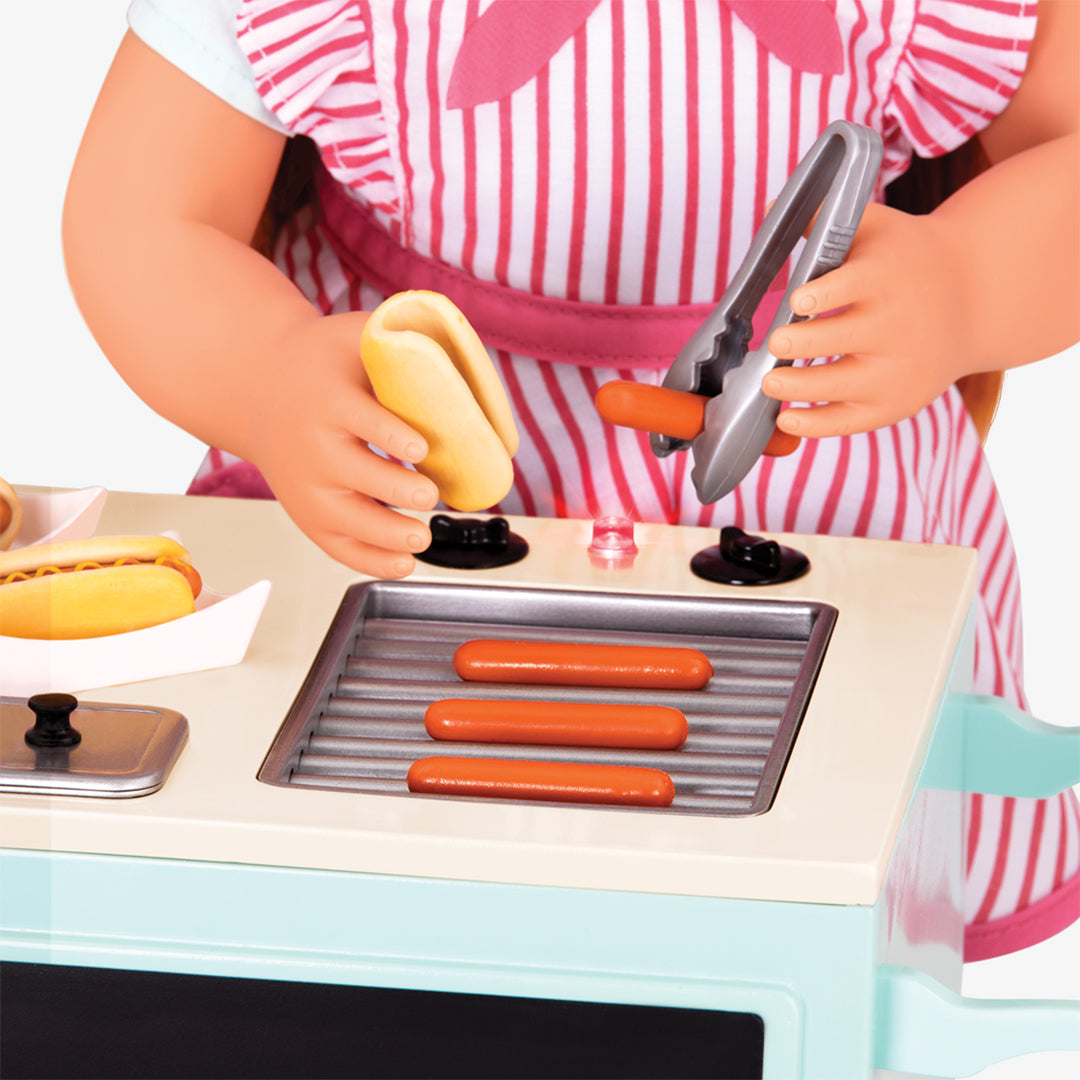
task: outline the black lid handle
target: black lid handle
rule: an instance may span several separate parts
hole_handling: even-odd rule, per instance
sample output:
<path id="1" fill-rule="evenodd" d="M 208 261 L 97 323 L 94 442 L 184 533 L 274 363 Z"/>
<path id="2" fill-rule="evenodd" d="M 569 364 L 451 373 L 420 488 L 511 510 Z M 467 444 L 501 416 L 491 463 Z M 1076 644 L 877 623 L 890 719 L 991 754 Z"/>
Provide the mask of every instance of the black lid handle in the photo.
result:
<path id="1" fill-rule="evenodd" d="M 37 715 L 34 727 L 27 730 L 24 737 L 27 744 L 40 748 L 71 748 L 78 745 L 82 738 L 81 733 L 72 727 L 70 721 L 71 713 L 78 707 L 78 701 L 73 695 L 62 693 L 44 693 L 31 696 L 26 704 Z"/>

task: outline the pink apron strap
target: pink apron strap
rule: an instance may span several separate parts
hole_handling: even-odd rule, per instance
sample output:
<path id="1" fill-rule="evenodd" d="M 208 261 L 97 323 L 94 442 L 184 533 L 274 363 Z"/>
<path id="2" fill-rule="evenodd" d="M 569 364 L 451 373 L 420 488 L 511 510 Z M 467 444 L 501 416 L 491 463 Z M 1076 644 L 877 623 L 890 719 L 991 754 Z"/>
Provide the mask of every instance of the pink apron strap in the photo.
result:
<path id="1" fill-rule="evenodd" d="M 431 290 L 446 295 L 460 308 L 488 347 L 547 361 L 606 368 L 666 369 L 710 312 L 716 303 L 663 306 L 604 305 L 547 297 L 480 280 L 466 273 L 401 246 L 371 215 L 336 182 L 322 174 L 319 185 L 320 220 L 328 240 L 344 266 L 385 295 L 409 289 Z M 766 293 L 753 321 L 759 332 L 769 327 L 784 291 L 775 287 Z"/>

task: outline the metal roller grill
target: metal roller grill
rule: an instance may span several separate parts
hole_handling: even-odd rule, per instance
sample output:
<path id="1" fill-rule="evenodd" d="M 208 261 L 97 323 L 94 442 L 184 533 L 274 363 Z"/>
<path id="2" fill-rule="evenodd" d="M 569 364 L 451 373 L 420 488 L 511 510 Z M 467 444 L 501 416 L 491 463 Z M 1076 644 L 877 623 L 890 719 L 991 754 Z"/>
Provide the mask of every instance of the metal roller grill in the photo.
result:
<path id="1" fill-rule="evenodd" d="M 821 603 L 643 595 L 482 586 L 373 582 L 349 588 L 303 686 L 258 773 L 264 783 L 422 797 L 408 793 L 405 774 L 415 759 L 435 755 L 641 765 L 669 772 L 677 792 L 671 806 L 659 812 L 741 816 L 763 813 L 771 805 L 819 670 L 836 617 L 836 609 Z M 691 734 L 680 750 L 666 751 L 435 741 L 423 727 L 424 711 L 434 701 L 450 696 L 669 705 L 685 713 Z M 478 638 L 693 647 L 703 652 L 713 664 L 714 676 L 702 691 L 679 691 L 497 684 L 461 681 L 452 668 L 453 653 L 462 642 Z"/>

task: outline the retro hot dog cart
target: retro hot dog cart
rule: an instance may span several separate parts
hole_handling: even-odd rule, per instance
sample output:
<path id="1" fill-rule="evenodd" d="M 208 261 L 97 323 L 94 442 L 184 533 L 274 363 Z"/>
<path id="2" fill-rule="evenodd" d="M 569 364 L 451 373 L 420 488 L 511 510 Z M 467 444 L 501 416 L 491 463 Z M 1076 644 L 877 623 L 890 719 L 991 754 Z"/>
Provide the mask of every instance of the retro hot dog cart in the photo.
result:
<path id="1" fill-rule="evenodd" d="M 863 1078 L 877 1070 L 956 1077 L 1027 1050 L 1080 1048 L 1076 1002 L 974 1002 L 961 997 L 962 788 L 1040 796 L 1077 782 L 1077 733 L 1020 721 L 1003 705 L 968 696 L 976 555 L 965 549 L 820 537 L 777 537 L 810 561 L 803 576 L 759 589 L 715 583 L 692 572 L 691 559 L 718 544 L 711 530 L 638 525 L 633 552 L 606 557 L 587 522 L 514 519 L 461 525 L 481 547 L 516 547 L 512 564 L 469 570 L 424 565 L 408 582 L 365 582 L 315 549 L 272 503 L 110 493 L 97 533 L 178 532 L 208 584 L 231 593 L 265 577 L 273 588 L 242 664 L 82 692 L 71 722 L 84 733 L 66 768 L 91 755 L 99 710 L 138 734 L 129 761 L 144 757 L 160 722 L 171 740 L 152 790 L 65 793 L 47 780 L 38 791 L 8 765 L 0 798 L 0 938 L 5 1076 L 666 1076 Z M 431 753 L 420 723 L 424 701 L 456 689 L 447 651 L 460 639 L 489 635 L 695 644 L 714 659 L 715 679 L 686 707 L 692 733 L 684 747 L 648 761 L 673 775 L 677 798 L 666 810 L 410 795 L 403 779 L 410 760 Z M 35 721 L 24 699 L 4 698 L 3 731 L 21 733 Z M 38 761 L 46 778 L 65 767 Z"/>

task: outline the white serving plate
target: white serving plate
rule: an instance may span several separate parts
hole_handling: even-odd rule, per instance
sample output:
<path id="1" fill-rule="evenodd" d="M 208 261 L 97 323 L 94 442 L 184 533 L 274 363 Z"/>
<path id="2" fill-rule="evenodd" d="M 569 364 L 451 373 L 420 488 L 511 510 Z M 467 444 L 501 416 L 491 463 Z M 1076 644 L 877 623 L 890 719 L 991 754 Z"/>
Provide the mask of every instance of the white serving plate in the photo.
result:
<path id="1" fill-rule="evenodd" d="M 19 531 L 11 545 L 11 550 L 43 543 L 85 538 L 93 535 L 107 498 L 107 490 L 101 487 L 91 487 L 72 491 L 20 494 L 19 499 L 23 517 Z"/>
<path id="2" fill-rule="evenodd" d="M 270 591 L 270 580 L 261 580 L 237 593 L 223 594 L 204 586 L 191 615 L 158 626 L 101 638 L 55 641 L 0 636 L 0 694 L 12 697 L 49 692 L 75 692 L 237 664 L 243 659 Z M 25 517 L 13 549 L 34 544 L 84 538 L 93 535 L 108 492 L 100 487 L 64 493 L 19 496 Z M 176 533 L 166 533 L 179 541 Z"/>

